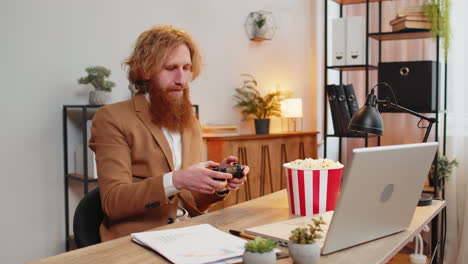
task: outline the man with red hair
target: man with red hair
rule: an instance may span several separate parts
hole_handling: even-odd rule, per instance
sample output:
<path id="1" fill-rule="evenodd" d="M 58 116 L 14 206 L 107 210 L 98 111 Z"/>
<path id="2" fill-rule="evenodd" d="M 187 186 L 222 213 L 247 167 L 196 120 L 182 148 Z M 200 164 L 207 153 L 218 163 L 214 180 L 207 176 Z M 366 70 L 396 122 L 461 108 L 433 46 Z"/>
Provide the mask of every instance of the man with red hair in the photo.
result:
<path id="1" fill-rule="evenodd" d="M 223 200 L 228 194 L 243 185 L 246 178 L 238 179 L 229 174 L 210 170 L 210 166 L 228 166 L 237 161 L 237 157 L 229 156 L 220 163 L 209 161 L 201 162 L 202 142 L 201 129 L 190 102 L 188 84 L 200 75 L 201 61 L 199 51 L 192 38 L 184 31 L 168 26 L 160 26 L 143 32 L 139 37 L 129 58 L 124 62 L 128 69 L 128 79 L 139 91 L 132 99 L 103 107 L 98 110 L 93 118 L 92 135 L 89 146 L 95 153 L 102 206 L 105 216 L 100 228 L 101 241 L 105 241 L 171 223 L 185 217 L 200 215 L 213 203 Z M 245 166 L 244 175 L 248 173 L 249 168 Z"/>

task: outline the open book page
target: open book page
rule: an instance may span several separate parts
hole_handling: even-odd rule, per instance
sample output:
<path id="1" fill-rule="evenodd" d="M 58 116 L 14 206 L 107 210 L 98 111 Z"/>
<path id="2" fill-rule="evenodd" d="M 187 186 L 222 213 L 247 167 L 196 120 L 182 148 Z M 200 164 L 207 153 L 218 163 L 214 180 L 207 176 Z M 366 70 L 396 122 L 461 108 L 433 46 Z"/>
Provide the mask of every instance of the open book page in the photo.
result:
<path id="1" fill-rule="evenodd" d="M 246 241 L 240 238 L 230 235 L 207 224 L 202 224 L 193 226 L 166 230 L 135 233 L 132 234 L 133 239 L 138 243 L 148 247 L 156 251 L 174 263 L 181 264 L 212 263 L 228 263 L 232 261 L 223 262 L 222 260 L 237 258 L 243 254 Z"/>

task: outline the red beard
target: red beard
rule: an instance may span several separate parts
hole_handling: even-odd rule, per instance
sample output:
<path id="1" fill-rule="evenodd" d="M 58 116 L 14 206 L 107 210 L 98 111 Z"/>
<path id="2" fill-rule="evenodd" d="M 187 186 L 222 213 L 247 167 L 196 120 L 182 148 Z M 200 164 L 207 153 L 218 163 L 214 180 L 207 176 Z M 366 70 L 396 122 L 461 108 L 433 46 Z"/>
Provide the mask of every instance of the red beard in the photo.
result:
<path id="1" fill-rule="evenodd" d="M 153 122 L 172 131 L 181 132 L 183 129 L 191 126 L 194 116 L 193 108 L 189 96 L 189 86 L 172 86 L 164 89 L 157 87 L 150 88 L 150 106 L 153 117 Z M 173 91 L 176 90 L 182 90 L 183 92 L 182 96 L 177 96 L 177 97 L 169 95 L 169 91 Z"/>

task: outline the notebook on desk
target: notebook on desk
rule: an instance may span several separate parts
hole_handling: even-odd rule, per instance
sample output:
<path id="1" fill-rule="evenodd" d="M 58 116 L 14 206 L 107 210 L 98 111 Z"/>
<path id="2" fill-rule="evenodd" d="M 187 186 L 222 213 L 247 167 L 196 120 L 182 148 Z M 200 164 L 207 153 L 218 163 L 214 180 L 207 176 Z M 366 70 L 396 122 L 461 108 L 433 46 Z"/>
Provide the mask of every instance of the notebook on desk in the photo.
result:
<path id="1" fill-rule="evenodd" d="M 323 255 L 360 244 L 405 230 L 410 224 L 427 176 L 438 147 L 438 142 L 387 146 L 354 149 L 349 164 L 345 169 L 340 196 L 337 202 L 334 212 L 327 212 L 321 215 L 300 217 L 280 222 L 248 228 L 245 233 L 273 238 L 283 245 L 287 245 L 291 230 L 300 226 L 306 226 L 311 222 L 311 218 L 322 216 L 327 224 L 323 240 L 317 242 L 321 245 Z"/>

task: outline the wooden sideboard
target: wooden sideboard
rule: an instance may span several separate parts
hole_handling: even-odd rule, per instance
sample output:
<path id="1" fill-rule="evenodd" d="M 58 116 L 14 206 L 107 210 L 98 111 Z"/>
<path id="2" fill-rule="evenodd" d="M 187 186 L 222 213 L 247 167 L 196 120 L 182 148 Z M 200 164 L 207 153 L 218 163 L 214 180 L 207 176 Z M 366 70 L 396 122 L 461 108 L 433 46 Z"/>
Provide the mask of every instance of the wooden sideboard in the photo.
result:
<path id="1" fill-rule="evenodd" d="M 240 164 L 249 166 L 250 170 L 246 184 L 236 192 L 232 194 L 224 201 L 209 209 L 211 211 L 221 209 L 244 201 L 249 200 L 286 188 L 285 173 L 282 165 L 287 162 L 302 158 L 317 158 L 317 136 L 318 132 L 292 132 L 288 133 L 276 133 L 264 135 L 213 136 L 209 136 L 203 137 L 207 148 L 207 159 L 219 162 L 230 155 L 237 156 Z"/>

